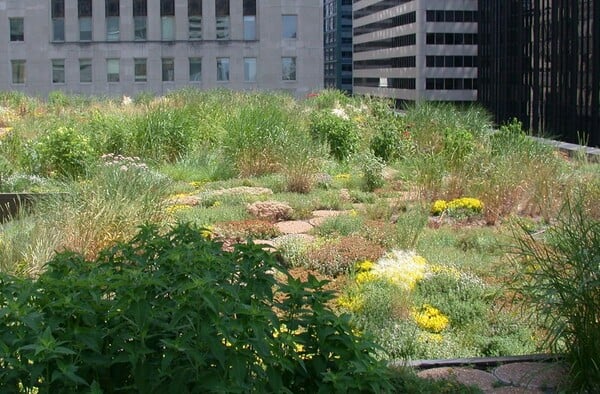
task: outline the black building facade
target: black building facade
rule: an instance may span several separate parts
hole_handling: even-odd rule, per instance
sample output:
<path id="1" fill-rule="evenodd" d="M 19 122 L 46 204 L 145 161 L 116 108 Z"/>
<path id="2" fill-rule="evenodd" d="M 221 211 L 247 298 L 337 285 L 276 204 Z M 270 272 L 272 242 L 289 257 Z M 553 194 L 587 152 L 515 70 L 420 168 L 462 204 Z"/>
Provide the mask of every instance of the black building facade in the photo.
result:
<path id="1" fill-rule="evenodd" d="M 324 24 L 324 87 L 342 90 L 352 94 L 352 0 L 324 0 L 323 6 Z"/>
<path id="2" fill-rule="evenodd" d="M 535 133 L 553 137 L 569 142 L 585 142 L 591 146 L 600 146 L 600 0 L 479 0 L 479 83 L 478 100 L 494 114 L 497 123 L 502 123 L 516 117 L 527 127 Z"/>

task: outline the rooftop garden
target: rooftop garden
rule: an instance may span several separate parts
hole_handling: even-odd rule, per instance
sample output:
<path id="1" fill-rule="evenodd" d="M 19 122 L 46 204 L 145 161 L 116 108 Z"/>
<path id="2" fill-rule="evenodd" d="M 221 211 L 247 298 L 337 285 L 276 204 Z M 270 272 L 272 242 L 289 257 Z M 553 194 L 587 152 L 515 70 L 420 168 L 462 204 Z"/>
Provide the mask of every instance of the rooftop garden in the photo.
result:
<path id="1" fill-rule="evenodd" d="M 0 193 L 44 193 L 35 204 L 0 224 L 0 310 L 0 388 L 10 391 L 42 390 L 107 392 L 138 389 L 149 393 L 167 388 L 193 392 L 201 381 L 209 390 L 256 391 L 399 391 L 417 383 L 407 371 L 389 373 L 384 364 L 393 360 L 515 355 L 543 352 L 565 353 L 571 369 L 571 387 L 595 391 L 600 387 L 600 168 L 582 156 L 571 158 L 527 136 L 518 121 L 495 127 L 483 109 L 421 102 L 398 112 L 385 100 L 324 91 L 299 101 L 273 93 L 183 90 L 158 98 L 145 94 L 120 100 L 73 97 L 55 91 L 45 102 L 15 93 L 0 93 Z M 430 392 L 456 392 L 457 386 L 433 386 Z"/>

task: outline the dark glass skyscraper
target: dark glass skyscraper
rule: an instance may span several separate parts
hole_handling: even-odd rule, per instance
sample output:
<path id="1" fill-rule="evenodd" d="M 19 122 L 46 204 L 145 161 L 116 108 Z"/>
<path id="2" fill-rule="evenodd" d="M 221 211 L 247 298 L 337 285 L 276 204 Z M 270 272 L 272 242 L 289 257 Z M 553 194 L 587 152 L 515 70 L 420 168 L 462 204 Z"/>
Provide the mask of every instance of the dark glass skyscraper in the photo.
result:
<path id="1" fill-rule="evenodd" d="M 352 93 L 352 0 L 325 0 L 323 5 L 324 7 L 324 24 L 323 28 L 324 32 L 324 84 L 325 88 L 333 88 Z"/>
<path id="2" fill-rule="evenodd" d="M 478 100 L 493 112 L 497 122 L 502 123 L 516 116 L 524 125 L 536 133 L 552 136 L 570 142 L 578 142 L 582 138 L 591 146 L 600 146 L 600 0 L 479 0 L 480 23 L 479 28 L 479 83 Z"/>

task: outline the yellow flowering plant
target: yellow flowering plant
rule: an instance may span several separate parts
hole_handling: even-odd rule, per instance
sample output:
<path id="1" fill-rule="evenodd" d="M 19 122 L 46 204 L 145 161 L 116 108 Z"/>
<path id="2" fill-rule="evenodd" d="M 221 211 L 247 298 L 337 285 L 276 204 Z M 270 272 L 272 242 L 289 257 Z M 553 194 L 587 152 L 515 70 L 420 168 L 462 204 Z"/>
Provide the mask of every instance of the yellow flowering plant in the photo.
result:
<path id="1" fill-rule="evenodd" d="M 431 213 L 436 216 L 446 213 L 450 215 L 463 215 L 478 214 L 482 212 L 484 207 L 483 202 L 478 199 L 469 197 L 461 197 L 463 198 L 454 199 L 450 201 L 440 200 L 436 200 L 431 207 Z"/>
<path id="2" fill-rule="evenodd" d="M 428 304 L 424 304 L 421 308 L 413 308 L 412 315 L 415 321 L 419 327 L 425 330 L 435 333 L 439 333 L 447 328 L 450 322 L 448 317 L 436 308 Z"/>

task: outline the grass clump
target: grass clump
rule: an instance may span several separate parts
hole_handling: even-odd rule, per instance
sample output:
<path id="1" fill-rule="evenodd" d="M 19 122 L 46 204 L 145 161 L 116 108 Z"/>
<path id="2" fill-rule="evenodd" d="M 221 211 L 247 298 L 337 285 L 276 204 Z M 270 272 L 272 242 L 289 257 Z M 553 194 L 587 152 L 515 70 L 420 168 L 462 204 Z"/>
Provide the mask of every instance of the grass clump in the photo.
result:
<path id="1" fill-rule="evenodd" d="M 534 312 L 534 317 L 542 321 L 547 333 L 546 344 L 554 352 L 566 352 L 570 368 L 572 390 L 594 392 L 600 390 L 600 221 L 589 216 L 577 199 L 574 203 L 568 203 L 564 206 L 557 223 L 539 238 L 527 233 L 518 237 L 517 259 L 520 275 L 515 283 L 518 291 L 525 296 L 526 303 Z"/>

